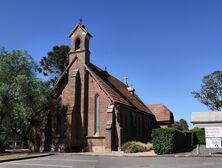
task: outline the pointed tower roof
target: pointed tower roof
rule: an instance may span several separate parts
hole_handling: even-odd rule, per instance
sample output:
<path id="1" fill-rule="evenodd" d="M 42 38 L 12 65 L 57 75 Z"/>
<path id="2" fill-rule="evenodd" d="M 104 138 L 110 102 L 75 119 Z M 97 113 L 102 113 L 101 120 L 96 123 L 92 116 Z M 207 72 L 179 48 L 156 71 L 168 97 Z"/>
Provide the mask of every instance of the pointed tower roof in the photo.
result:
<path id="1" fill-rule="evenodd" d="M 75 32 L 77 28 L 81 28 L 86 34 L 88 34 L 91 38 L 92 36 L 86 29 L 85 25 L 81 22 L 77 24 L 71 32 L 70 31 L 69 38 L 70 38 L 74 32 Z"/>

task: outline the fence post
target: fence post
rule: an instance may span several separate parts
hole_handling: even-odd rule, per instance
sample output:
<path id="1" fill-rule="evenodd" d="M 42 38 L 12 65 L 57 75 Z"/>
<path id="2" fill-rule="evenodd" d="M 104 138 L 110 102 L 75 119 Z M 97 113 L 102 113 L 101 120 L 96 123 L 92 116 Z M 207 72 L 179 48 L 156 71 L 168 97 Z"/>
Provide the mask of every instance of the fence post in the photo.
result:
<path id="1" fill-rule="evenodd" d="M 201 154 L 200 153 L 200 144 L 197 144 L 197 155 Z"/>

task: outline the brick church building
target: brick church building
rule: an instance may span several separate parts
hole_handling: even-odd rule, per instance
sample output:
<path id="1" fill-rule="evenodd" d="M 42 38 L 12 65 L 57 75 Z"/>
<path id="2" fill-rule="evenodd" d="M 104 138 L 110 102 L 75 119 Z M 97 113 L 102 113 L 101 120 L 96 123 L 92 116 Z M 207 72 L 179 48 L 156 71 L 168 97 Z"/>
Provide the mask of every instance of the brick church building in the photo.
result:
<path id="1" fill-rule="evenodd" d="M 88 32 L 83 24 L 79 23 L 72 31 L 69 36 L 71 43 L 71 49 L 69 53 L 69 64 L 54 87 L 58 97 L 58 104 L 65 109 L 65 119 L 60 115 L 57 119 L 57 126 L 60 133 L 60 139 L 63 133 L 63 137 L 66 149 L 74 151 L 105 151 L 120 150 L 122 144 L 127 141 L 132 140 L 147 142 L 151 139 L 151 133 L 153 128 L 158 126 L 156 120 L 155 116 L 140 99 L 135 93 L 135 90 L 111 75 L 105 70 L 103 70 L 90 62 L 90 57 L 89 42 L 92 35 Z"/>

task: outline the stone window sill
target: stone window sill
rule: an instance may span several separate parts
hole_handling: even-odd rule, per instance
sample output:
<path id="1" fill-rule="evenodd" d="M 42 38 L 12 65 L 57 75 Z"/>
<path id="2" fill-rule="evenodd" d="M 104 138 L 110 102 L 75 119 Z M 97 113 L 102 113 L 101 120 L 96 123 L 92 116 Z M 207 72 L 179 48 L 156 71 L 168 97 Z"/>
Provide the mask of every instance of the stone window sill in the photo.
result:
<path id="1" fill-rule="evenodd" d="M 86 136 L 87 139 L 105 139 L 105 136 Z"/>

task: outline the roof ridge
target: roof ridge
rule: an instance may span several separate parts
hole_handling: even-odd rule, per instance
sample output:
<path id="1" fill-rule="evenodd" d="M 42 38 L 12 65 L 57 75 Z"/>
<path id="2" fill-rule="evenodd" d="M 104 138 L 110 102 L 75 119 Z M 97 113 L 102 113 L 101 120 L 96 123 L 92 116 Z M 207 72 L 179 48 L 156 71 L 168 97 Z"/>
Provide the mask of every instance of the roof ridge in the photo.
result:
<path id="1" fill-rule="evenodd" d="M 126 105 L 130 107 L 129 105 L 131 105 L 132 107 L 132 104 L 131 103 L 127 101 L 126 100 L 126 99 L 121 96 L 123 95 L 119 95 L 119 91 L 118 93 L 115 92 L 117 91 L 112 88 L 114 87 L 111 87 L 105 82 L 103 78 L 97 74 L 95 72 L 95 75 L 102 79 L 102 82 L 106 85 L 117 94 L 125 101 L 126 101 L 127 104 L 128 102 L 128 105 L 126 104 L 124 105 Z M 97 80 L 96 81 L 100 86 L 101 87 L 102 87 L 104 91 L 109 97 L 113 103 L 118 101 L 113 100 L 115 99 L 109 94 L 110 93 L 106 90 L 105 86 L 104 88 L 103 86 L 99 80 Z M 93 68 L 86 65 L 88 67 L 86 67 L 87 69 L 96 80 L 96 77 L 95 78 L 93 73 L 92 73 L 90 68 Z M 91 63 L 89 64 L 100 70 L 100 71 L 104 71 L 102 69 L 95 65 Z M 111 76 L 110 73 L 109 76 Z M 118 102 L 120 103 L 122 102 Z M 122 103 L 123 104 L 125 103 Z"/>
<path id="2" fill-rule="evenodd" d="M 109 74 L 107 81 L 102 75 L 101 72 L 103 72 L 103 70 L 95 65 L 91 63 L 90 63 L 93 69 L 93 66 L 97 72 L 95 73 L 99 73 L 98 75 L 107 85 L 111 87 L 111 89 L 115 92 L 134 108 L 140 111 L 142 111 L 147 112 L 152 114 L 151 110 L 148 108 L 147 107 L 138 96 L 138 95 L 135 94 L 134 97 L 127 89 L 127 85 L 126 85 L 121 81 L 117 78 Z M 121 88 L 123 89 L 121 92 Z M 126 91 L 123 91 L 124 90 Z"/>
<path id="3" fill-rule="evenodd" d="M 95 78 L 96 82 L 100 85 L 100 88 L 101 86 L 106 94 L 107 94 L 111 101 L 114 101 L 110 95 L 106 90 L 107 89 L 103 88 L 102 84 L 100 84 L 100 83 L 97 79 L 96 81 L 96 77 L 94 77 L 94 75 L 91 71 L 89 67 L 85 64 L 85 66 L 89 72 L 90 74 L 91 72 L 91 75 Z"/>
<path id="4" fill-rule="evenodd" d="M 116 91 L 117 93 L 118 91 L 118 95 L 119 94 L 123 97 L 124 97 L 125 100 L 132 105 L 133 105 L 126 97 L 126 96 L 122 94 L 119 90 L 114 87 L 113 84 L 108 81 L 107 81 L 111 86 L 112 84 L 112 89 Z M 109 74 L 109 76 L 114 78 L 120 82 L 125 85 L 123 82 L 113 76 Z M 91 65 L 92 65 L 101 70 L 102 72 L 103 70 L 102 69 L 95 65 L 91 63 Z"/>
<path id="5" fill-rule="evenodd" d="M 159 103 L 161 104 L 147 104 L 145 105 L 152 106 L 157 105 L 155 106 L 159 105 L 164 106 L 166 105 Z"/>

